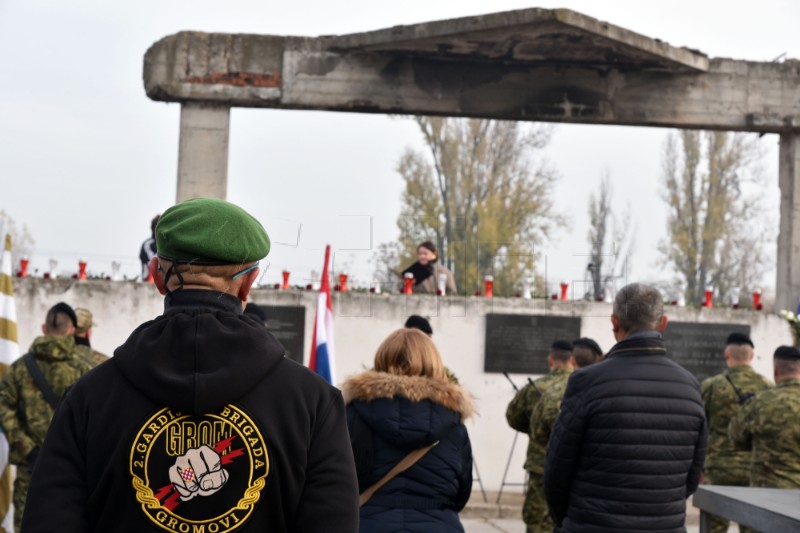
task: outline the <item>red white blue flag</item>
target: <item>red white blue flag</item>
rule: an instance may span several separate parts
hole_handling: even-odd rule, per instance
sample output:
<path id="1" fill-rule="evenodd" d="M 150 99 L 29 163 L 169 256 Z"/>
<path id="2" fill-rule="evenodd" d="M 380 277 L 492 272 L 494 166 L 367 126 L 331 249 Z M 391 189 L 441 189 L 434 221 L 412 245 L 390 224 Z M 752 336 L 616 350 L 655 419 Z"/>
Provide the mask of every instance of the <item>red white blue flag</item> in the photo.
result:
<path id="1" fill-rule="evenodd" d="M 326 246 L 324 265 L 322 272 L 320 290 L 318 297 L 316 316 L 312 339 L 312 345 L 309 363 L 309 368 L 319 374 L 331 384 L 335 384 L 335 360 L 331 290 L 328 270 L 330 258 L 330 246 Z"/>

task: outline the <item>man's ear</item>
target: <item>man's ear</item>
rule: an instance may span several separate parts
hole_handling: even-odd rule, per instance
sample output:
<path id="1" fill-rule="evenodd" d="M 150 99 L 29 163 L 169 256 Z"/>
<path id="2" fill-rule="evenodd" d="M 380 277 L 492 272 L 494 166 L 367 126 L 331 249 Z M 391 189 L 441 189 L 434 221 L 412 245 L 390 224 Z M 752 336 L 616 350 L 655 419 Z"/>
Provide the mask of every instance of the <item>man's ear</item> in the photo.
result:
<path id="1" fill-rule="evenodd" d="M 663 314 L 656 329 L 659 333 L 664 331 L 667 326 L 668 322 L 668 316 Z"/>
<path id="2" fill-rule="evenodd" d="M 46 324 L 42 324 L 41 329 L 42 333 L 45 335 L 47 335 L 47 331 Z"/>
<path id="3" fill-rule="evenodd" d="M 619 319 L 616 314 L 612 313 L 611 318 L 612 328 L 612 332 L 616 334 L 617 333 L 619 332 Z"/>
<path id="4" fill-rule="evenodd" d="M 148 270 L 158 290 L 161 295 L 165 295 L 167 293 L 166 289 L 166 285 L 164 281 L 163 274 L 159 269 L 159 262 L 158 257 L 152 257 L 148 265 Z"/>
<path id="5" fill-rule="evenodd" d="M 731 359 L 730 350 L 730 349 L 727 345 L 726 348 L 724 350 L 724 359 L 726 363 L 729 363 Z"/>
<path id="6" fill-rule="evenodd" d="M 246 303 L 251 289 L 256 280 L 257 280 L 260 273 L 260 268 L 256 268 L 244 274 L 242 283 L 240 287 L 237 295 L 240 300 L 244 303 Z"/>

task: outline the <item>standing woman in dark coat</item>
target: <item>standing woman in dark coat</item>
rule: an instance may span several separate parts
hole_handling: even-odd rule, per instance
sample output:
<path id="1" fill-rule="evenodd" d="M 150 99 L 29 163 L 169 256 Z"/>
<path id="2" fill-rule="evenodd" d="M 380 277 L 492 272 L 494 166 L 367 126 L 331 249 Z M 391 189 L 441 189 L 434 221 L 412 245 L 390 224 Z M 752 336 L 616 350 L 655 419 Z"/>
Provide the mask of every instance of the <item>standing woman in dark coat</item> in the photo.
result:
<path id="1" fill-rule="evenodd" d="M 446 294 L 451 295 L 456 294 L 457 290 L 453 274 L 445 267 L 438 262 L 439 254 L 436 245 L 430 241 L 425 241 L 418 246 L 417 251 L 417 261 L 407 268 L 402 273 L 403 277 L 407 272 L 413 274 L 414 278 L 414 293 L 432 294 L 436 295 L 439 288 L 439 280 L 440 276 L 444 276 L 445 282 Z"/>
<path id="2" fill-rule="evenodd" d="M 393 333 L 383 342 L 376 353 L 374 369 L 352 377 L 343 385 L 348 421 L 361 493 L 377 482 L 412 451 L 439 442 L 408 470 L 399 474 L 377 491 L 360 510 L 360 533 L 399 532 L 464 532 L 457 514 L 465 505 L 470 496 L 472 484 L 472 457 L 470 441 L 463 421 L 473 413 L 472 401 L 468 393 L 458 385 L 448 381 L 440 355 L 430 337 L 417 330 L 404 328 Z"/>

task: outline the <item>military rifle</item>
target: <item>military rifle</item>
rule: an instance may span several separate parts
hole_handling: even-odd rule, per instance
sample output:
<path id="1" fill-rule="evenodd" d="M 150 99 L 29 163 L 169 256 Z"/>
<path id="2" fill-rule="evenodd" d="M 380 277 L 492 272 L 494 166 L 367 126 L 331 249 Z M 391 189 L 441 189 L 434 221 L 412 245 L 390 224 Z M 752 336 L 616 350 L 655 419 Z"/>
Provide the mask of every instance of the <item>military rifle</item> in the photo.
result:
<path id="1" fill-rule="evenodd" d="M 737 396 L 739 405 L 743 405 L 751 399 L 756 396 L 756 393 L 752 392 L 747 393 L 743 393 L 734 383 L 730 376 L 731 375 L 726 375 L 726 380 L 729 382 Z"/>
<path id="2" fill-rule="evenodd" d="M 518 392 L 519 392 L 519 390 L 515 383 L 513 382 L 507 372 L 503 372 L 503 374 L 511 384 L 515 391 Z"/>

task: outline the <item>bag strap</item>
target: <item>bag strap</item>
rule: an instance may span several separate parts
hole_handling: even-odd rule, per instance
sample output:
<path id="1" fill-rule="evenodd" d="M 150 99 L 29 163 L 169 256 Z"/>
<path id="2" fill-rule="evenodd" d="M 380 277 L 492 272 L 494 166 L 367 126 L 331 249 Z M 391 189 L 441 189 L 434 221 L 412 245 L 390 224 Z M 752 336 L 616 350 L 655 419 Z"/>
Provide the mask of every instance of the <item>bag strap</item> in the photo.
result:
<path id="1" fill-rule="evenodd" d="M 41 370 L 35 360 L 33 353 L 29 352 L 22 356 L 26 366 L 34 381 L 43 394 L 46 401 L 50 404 L 53 409 L 57 407 L 59 400 L 51 386 L 47 381 Z"/>
<path id="2" fill-rule="evenodd" d="M 359 501 L 359 507 L 363 506 L 378 490 L 395 477 L 411 467 L 429 452 L 433 448 L 440 442 L 437 441 L 426 447 L 420 448 L 413 451 L 407 455 L 388 472 L 384 477 L 361 493 Z"/>

